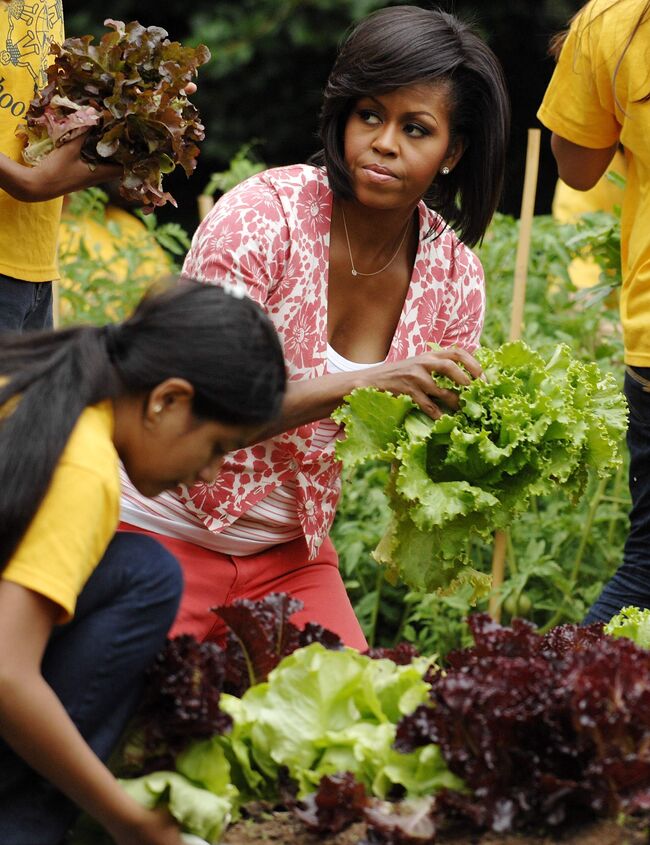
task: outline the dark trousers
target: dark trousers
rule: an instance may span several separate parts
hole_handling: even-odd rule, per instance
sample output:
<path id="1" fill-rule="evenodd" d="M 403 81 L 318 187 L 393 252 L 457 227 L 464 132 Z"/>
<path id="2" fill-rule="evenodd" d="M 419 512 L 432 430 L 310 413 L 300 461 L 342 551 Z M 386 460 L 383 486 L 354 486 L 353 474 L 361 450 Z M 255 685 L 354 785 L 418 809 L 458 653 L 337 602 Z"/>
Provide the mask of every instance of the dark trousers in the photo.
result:
<path id="1" fill-rule="evenodd" d="M 630 530 L 624 549 L 623 562 L 585 618 L 585 623 L 607 621 L 624 607 L 632 605 L 644 608 L 650 608 L 650 368 L 628 367 L 625 377 L 625 391 L 630 413 L 627 440 L 630 458 L 629 483 L 632 501 L 630 516 Z"/>
<path id="2" fill-rule="evenodd" d="M 121 533 L 116 535 L 79 597 L 76 614 L 71 622 L 55 630 L 47 647 L 42 666 L 43 675 L 60 699 L 82 735 L 100 758 L 106 760 L 115 746 L 138 700 L 143 674 L 161 648 L 176 613 L 182 589 L 182 576 L 176 559 L 152 538 L 132 533 Z M 56 789 L 32 770 L 0 740 L 0 844 L 5 845 L 59 845 L 79 810 Z"/>
<path id="3" fill-rule="evenodd" d="M 51 329 L 53 324 L 52 305 L 52 282 L 30 282 L 19 280 L 0 274 L 0 333 L 8 331 L 20 331 L 39 329 Z"/>

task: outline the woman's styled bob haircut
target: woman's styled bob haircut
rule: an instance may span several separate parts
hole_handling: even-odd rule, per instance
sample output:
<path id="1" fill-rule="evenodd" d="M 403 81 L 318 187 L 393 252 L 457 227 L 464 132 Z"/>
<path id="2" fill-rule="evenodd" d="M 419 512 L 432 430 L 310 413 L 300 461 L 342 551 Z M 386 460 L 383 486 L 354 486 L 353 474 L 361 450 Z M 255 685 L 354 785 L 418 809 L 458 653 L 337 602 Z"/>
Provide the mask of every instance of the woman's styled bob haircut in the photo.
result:
<path id="1" fill-rule="evenodd" d="M 337 197 L 349 199 L 354 196 L 349 173 L 344 160 L 344 133 L 347 120 L 356 102 L 362 97 L 381 95 L 405 86 L 424 83 L 447 86 L 449 94 L 451 143 L 463 143 L 465 151 L 450 175 L 437 177 L 424 198 L 425 202 L 440 214 L 466 244 L 471 246 L 481 240 L 496 208 L 501 194 L 510 119 L 509 100 L 501 67 L 493 52 L 468 26 L 453 16 L 436 9 L 424 9 L 412 6 L 394 6 L 377 11 L 360 22 L 351 32 L 341 48 L 325 88 L 320 123 L 320 133 L 323 149 L 312 158 L 313 163 L 325 165 L 332 190 Z"/>

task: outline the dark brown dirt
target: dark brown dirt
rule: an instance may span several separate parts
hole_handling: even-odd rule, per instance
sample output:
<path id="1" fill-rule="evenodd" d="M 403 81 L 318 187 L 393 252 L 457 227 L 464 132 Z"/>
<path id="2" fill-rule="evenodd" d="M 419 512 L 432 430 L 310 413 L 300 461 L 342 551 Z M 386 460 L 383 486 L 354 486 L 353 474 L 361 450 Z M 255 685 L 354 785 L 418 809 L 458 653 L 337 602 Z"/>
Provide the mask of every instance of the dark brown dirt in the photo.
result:
<path id="1" fill-rule="evenodd" d="M 624 825 L 611 821 L 599 821 L 564 832 L 543 836 L 528 836 L 498 835 L 491 833 L 481 835 L 464 831 L 441 833 L 435 840 L 436 845 L 650 845 L 650 820 L 630 819 Z M 365 824 L 356 824 L 336 835 L 325 836 L 308 832 L 299 820 L 288 812 L 265 810 L 262 806 L 252 810 L 251 817 L 241 821 L 231 827 L 222 841 L 224 845 L 358 845 L 364 840 Z"/>

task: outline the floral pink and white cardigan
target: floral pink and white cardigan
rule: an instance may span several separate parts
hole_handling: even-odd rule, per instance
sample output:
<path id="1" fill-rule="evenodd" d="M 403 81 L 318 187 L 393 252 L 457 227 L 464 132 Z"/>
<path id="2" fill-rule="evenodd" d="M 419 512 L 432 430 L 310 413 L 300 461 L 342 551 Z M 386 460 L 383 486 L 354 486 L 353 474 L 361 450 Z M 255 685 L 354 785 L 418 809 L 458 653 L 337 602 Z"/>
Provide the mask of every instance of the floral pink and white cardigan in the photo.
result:
<path id="1" fill-rule="evenodd" d="M 326 375 L 328 258 L 332 197 L 325 171 L 311 166 L 297 165 L 269 170 L 252 177 L 226 194 L 197 228 L 182 274 L 209 283 L 244 286 L 249 296 L 262 305 L 276 327 L 284 349 L 289 377 L 293 381 Z M 311 446 L 318 421 L 294 429 L 254 446 L 229 454 L 216 482 L 181 488 L 177 495 L 210 531 L 219 532 L 272 490 L 291 479 L 297 480 L 298 514 L 312 557 L 329 532 L 340 492 L 340 465 L 334 455 L 334 442 L 323 451 Z M 423 203 L 419 203 L 420 239 L 410 285 L 386 361 L 393 361 L 423 353 L 432 340 L 443 346 L 457 345 L 471 351 L 478 347 L 485 307 L 483 271 L 477 257 L 447 228 L 438 238 L 424 237 L 440 218 Z"/>

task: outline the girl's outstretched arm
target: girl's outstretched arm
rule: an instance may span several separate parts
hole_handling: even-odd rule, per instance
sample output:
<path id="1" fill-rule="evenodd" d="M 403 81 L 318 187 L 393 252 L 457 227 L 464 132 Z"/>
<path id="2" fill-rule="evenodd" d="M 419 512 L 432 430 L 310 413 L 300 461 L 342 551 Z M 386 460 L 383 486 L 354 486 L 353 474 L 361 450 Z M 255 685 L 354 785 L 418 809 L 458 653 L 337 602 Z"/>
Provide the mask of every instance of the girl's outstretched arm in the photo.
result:
<path id="1" fill-rule="evenodd" d="M 0 733 L 6 742 L 31 766 L 98 821 L 114 839 L 117 845 L 182 845 L 179 829 L 168 814 L 149 811 L 136 802 L 122 790 L 118 782 L 85 742 L 54 692 L 43 678 L 40 669 L 42 657 L 60 611 L 58 606 L 43 596 L 12 582 L 0 578 Z"/>

